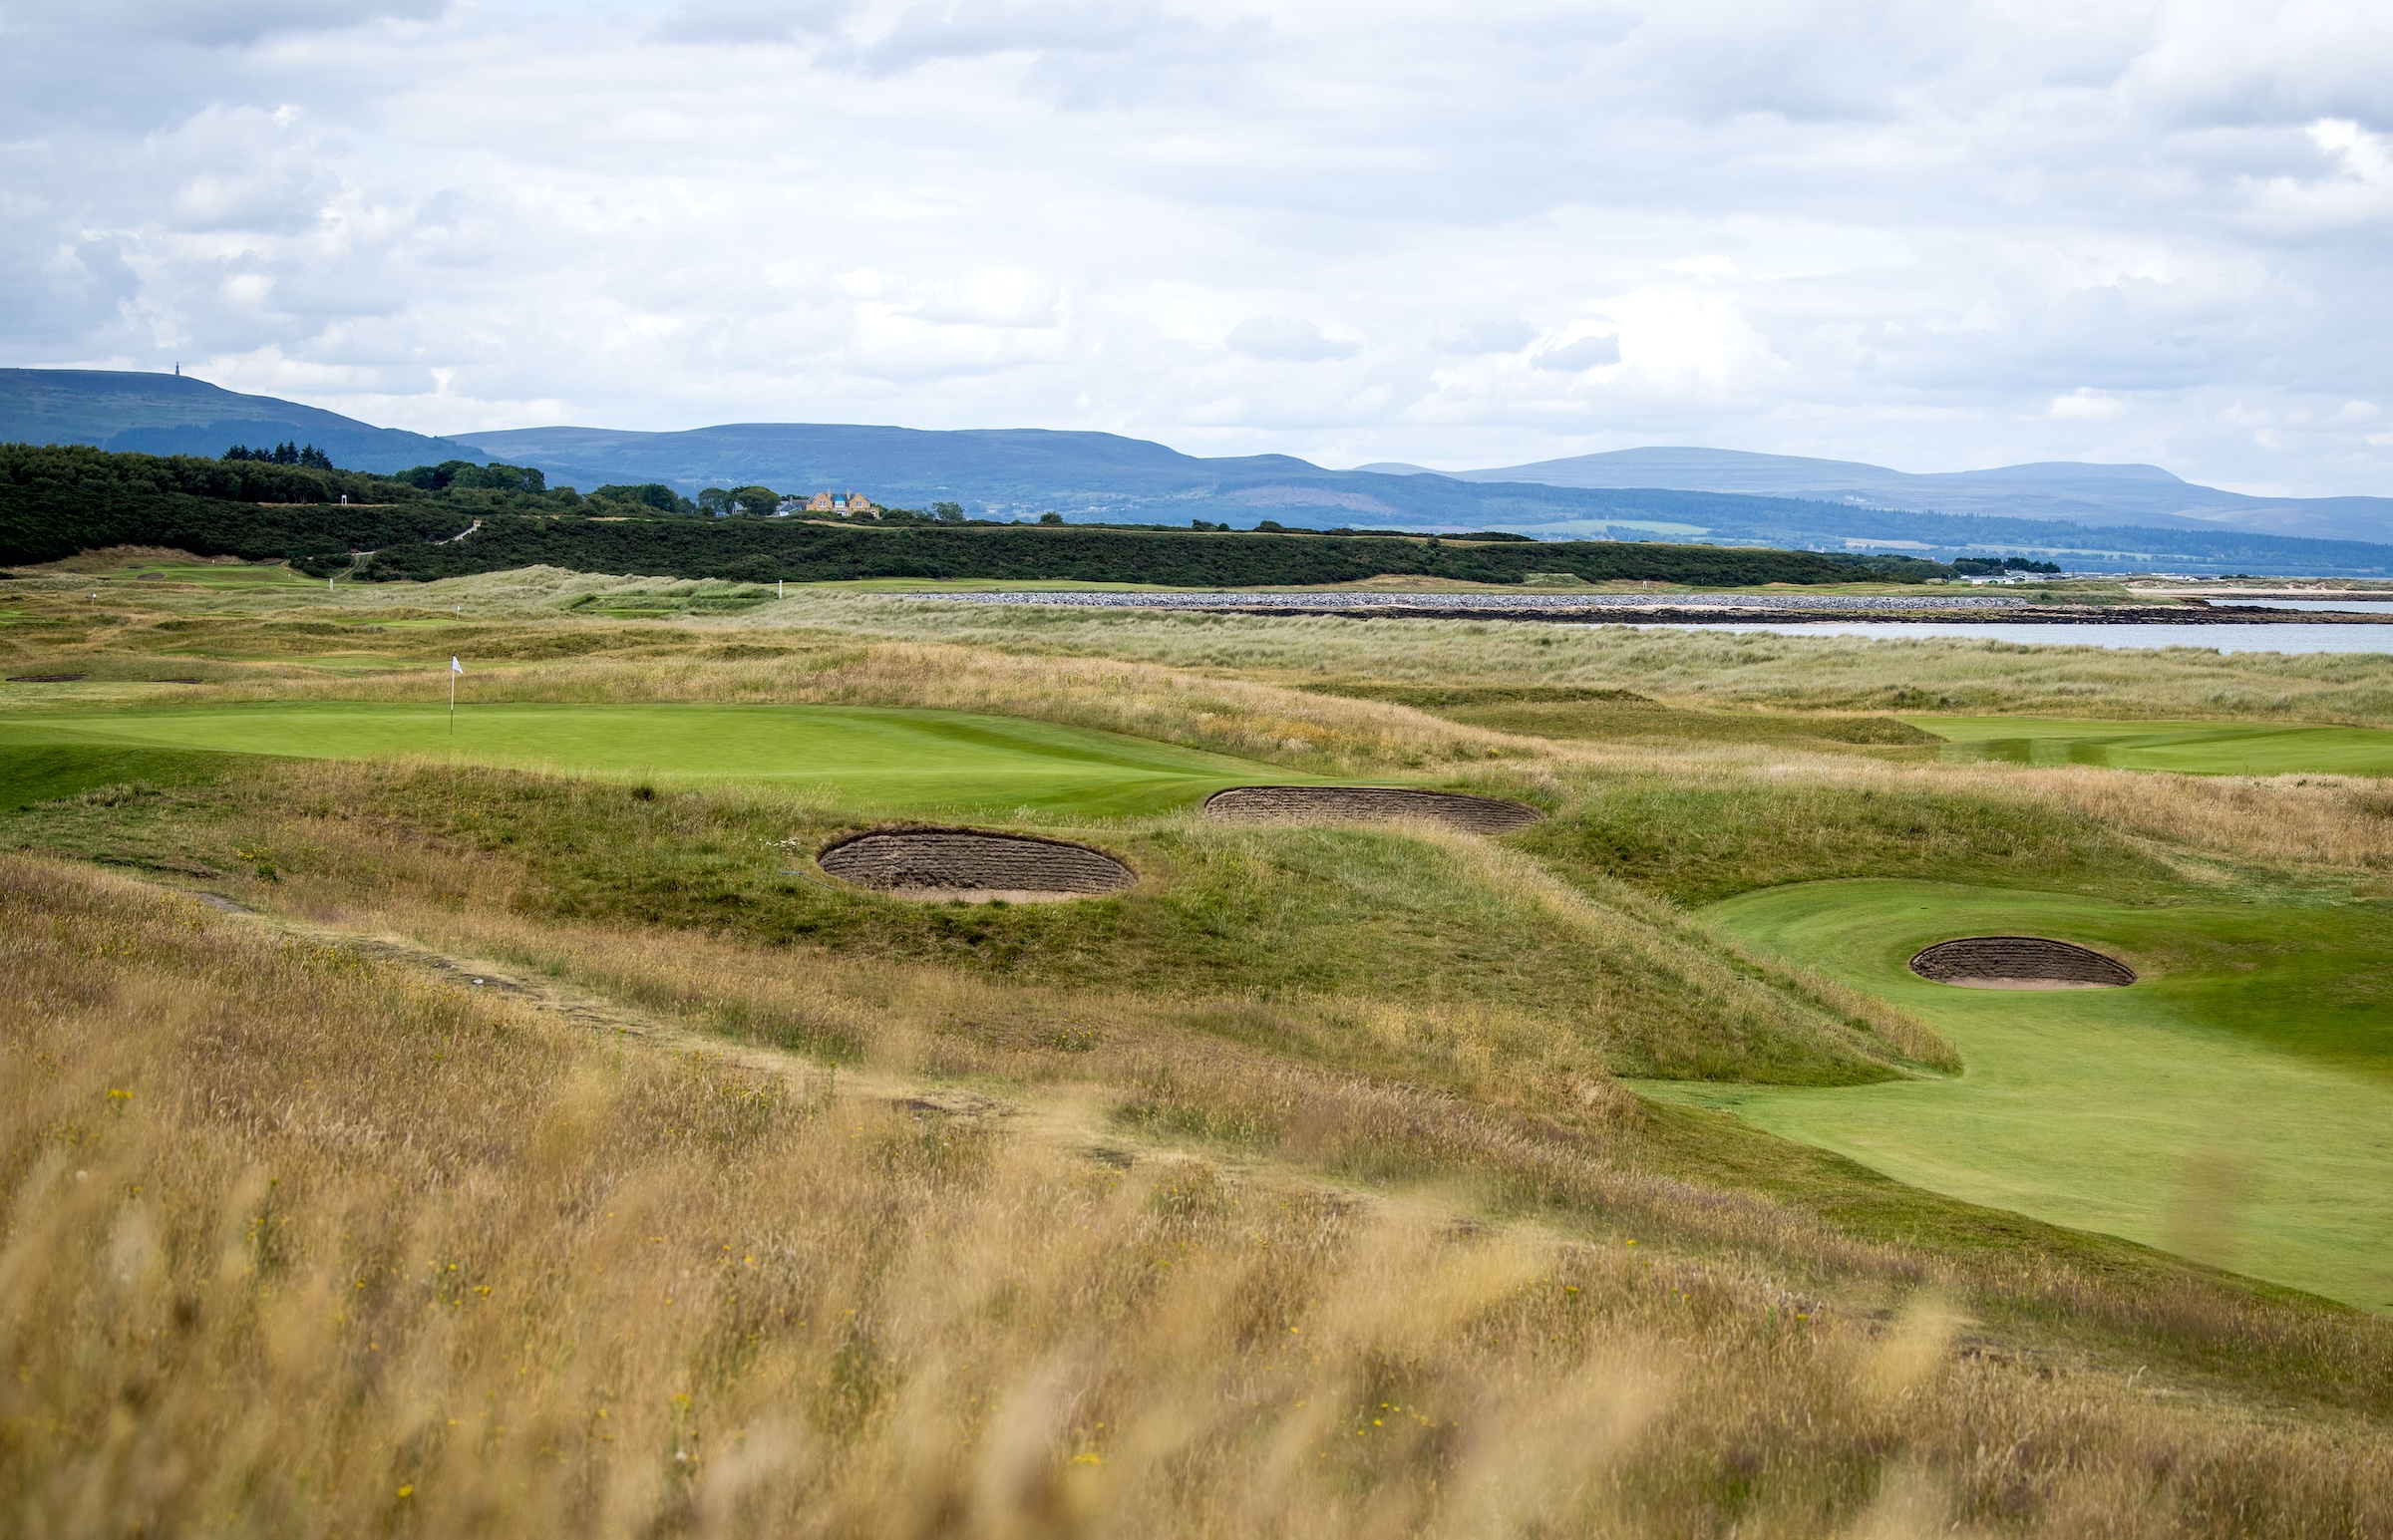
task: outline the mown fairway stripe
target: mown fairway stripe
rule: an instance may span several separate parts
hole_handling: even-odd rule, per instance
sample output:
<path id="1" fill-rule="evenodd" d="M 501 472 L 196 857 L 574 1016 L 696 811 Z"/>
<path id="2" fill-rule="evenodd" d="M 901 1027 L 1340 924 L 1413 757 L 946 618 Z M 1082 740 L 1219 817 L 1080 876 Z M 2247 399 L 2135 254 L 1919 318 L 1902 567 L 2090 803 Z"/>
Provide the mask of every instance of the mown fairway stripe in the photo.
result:
<path id="1" fill-rule="evenodd" d="M 2041 765 L 2083 765 L 2200 774 L 2253 774 L 2318 773 L 2393 776 L 2393 731 L 2360 727 L 2210 722 L 2042 719 L 2027 717 L 1961 717 L 1907 716 L 1899 720 L 1947 741 L 1939 757 L 1951 762 L 1994 761 Z"/>
<path id="2" fill-rule="evenodd" d="M 598 777 L 822 786 L 861 807 L 896 809 L 939 806 L 1074 808 L 1097 812 L 1137 812 L 1196 802 L 1219 786 L 1286 772 L 1240 760 L 1105 733 L 967 713 L 890 708 L 804 706 L 475 704 L 469 681 L 452 739 L 445 704 L 308 703 L 0 716 L 0 745 L 69 744 L 226 751 L 299 758 L 417 758 L 543 770 Z"/>

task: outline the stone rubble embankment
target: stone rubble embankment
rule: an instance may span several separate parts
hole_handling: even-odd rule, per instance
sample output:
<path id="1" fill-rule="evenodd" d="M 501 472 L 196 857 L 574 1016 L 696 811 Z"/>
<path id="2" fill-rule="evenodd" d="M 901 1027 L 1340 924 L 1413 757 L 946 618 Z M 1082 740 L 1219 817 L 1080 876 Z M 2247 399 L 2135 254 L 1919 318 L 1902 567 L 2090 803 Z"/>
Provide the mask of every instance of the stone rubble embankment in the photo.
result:
<path id="1" fill-rule="evenodd" d="M 1846 621 L 2095 625 L 2202 625 L 2393 624 L 2393 614 L 2181 605 L 2050 605 L 2006 596 L 1674 594 L 1670 595 L 1458 594 L 999 591 L 902 595 L 908 599 L 991 605 L 1019 605 L 1289 617 L 1323 616 L 1357 619 L 1449 619 L 1609 625 L 1796 624 Z"/>

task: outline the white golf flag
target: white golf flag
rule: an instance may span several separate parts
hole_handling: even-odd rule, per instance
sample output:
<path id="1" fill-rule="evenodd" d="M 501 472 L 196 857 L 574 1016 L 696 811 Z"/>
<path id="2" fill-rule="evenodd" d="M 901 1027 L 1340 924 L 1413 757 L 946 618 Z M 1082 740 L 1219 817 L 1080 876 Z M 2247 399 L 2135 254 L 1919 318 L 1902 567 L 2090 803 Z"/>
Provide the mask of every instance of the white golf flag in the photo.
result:
<path id="1" fill-rule="evenodd" d="M 459 674 L 463 673 L 462 663 L 457 656 L 453 655 L 452 666 L 453 673 Z"/>

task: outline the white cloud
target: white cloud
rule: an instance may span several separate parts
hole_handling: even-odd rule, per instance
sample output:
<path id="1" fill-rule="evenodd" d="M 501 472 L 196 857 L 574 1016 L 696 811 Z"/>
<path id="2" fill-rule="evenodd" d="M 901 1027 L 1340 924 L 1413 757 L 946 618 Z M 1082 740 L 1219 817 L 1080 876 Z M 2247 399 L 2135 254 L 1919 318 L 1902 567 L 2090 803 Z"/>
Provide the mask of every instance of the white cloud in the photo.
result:
<path id="1" fill-rule="evenodd" d="M 1579 337 L 1538 351 L 1530 358 L 1532 366 L 1538 369 L 1564 373 L 1578 373 L 1619 363 L 1622 356 L 1618 337 L 1610 334 L 1597 334 Z"/>
<path id="2" fill-rule="evenodd" d="M 1447 334 L 1434 340 L 1431 345 L 1440 352 L 1463 356 L 1519 352 L 1537 338 L 1538 328 L 1524 320 L 1484 320 L 1463 323 Z"/>
<path id="3" fill-rule="evenodd" d="M 2081 388 L 2053 398 L 2046 414 L 2055 419 L 2081 422 L 2104 422 L 2120 417 L 2129 411 L 2131 404 L 2118 396 L 2085 388 Z"/>
<path id="4" fill-rule="evenodd" d="M 1316 323 L 1307 320 L 1260 315 L 1243 320 L 1228 330 L 1225 340 L 1230 348 L 1253 358 L 1275 361 L 1312 362 L 1351 357 L 1357 350 L 1357 343 L 1327 336 Z"/>
<path id="5" fill-rule="evenodd" d="M 170 365 L 426 430 L 565 420 L 650 428 L 778 418 L 1113 429 L 1206 451 L 1492 464 L 1639 443 L 1708 443 L 1940 468 L 2067 456 L 2158 460 L 2189 477 L 2316 491 L 2393 491 L 2393 444 L 2359 404 L 2382 399 L 2393 312 L 2376 298 L 2393 209 L 2393 12 L 2324 0 L 2251 7 L 2132 0 L 1974 8 L 1825 0 L 1503 0 L 1477 7 L 1000 0 L 99 0 L 81 7 L 0 0 L 0 363 Z"/>
<path id="6" fill-rule="evenodd" d="M 852 0 L 678 0 L 658 21 L 654 34 L 663 41 L 694 43 L 757 43 L 786 42 L 825 37 L 852 18 L 860 7 Z"/>
<path id="7" fill-rule="evenodd" d="M 2369 184 L 2382 184 L 2393 180 L 2393 155 L 2389 155 L 2384 140 L 2355 122 L 2345 119 L 2323 119 L 2308 126 L 2308 136 L 2320 149 L 2336 157 L 2347 175 Z"/>
<path id="8" fill-rule="evenodd" d="M 1621 359 L 1639 373 L 1658 378 L 1701 381 L 1713 387 L 1751 386 L 1761 377 L 1783 372 L 1785 364 L 1736 305 L 1713 294 L 1700 294 L 1682 289 L 1645 289 L 1626 296 L 1606 306 L 1619 325 L 1618 350 Z"/>

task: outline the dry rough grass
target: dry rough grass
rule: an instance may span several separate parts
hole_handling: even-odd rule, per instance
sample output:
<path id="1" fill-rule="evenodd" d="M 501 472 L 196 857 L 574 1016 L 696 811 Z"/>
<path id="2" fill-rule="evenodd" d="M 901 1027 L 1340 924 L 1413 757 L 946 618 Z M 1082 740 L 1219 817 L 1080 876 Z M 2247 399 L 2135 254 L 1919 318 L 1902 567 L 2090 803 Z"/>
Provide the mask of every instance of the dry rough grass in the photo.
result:
<path id="1" fill-rule="evenodd" d="M 1925 1291 L 1882 1327 L 1814 1310 L 1747 1271 L 1376 1215 L 1304 1185 L 1166 1160 L 1118 1170 L 994 1131 L 856 1103 L 805 1069 L 777 1075 L 595 1038 L 509 1003 L 336 949 L 280 941 L 180 899 L 51 864 L 0 859 L 0 1063 L 15 1093 L 0 1103 L 0 1497 L 14 1534 L 1585 1535 L 1710 1534 L 2357 1535 L 2393 1527 L 2393 1455 L 2367 1428 L 2246 1419 L 2144 1394 L 2130 1379 L 1967 1352 L 1969 1324 Z"/>
<path id="2" fill-rule="evenodd" d="M 2293 862 L 2372 871 L 2393 868 L 2393 793 L 2382 782 L 2356 777 L 2317 775 L 2262 777 L 2198 776 L 2080 767 L 1920 766 L 1787 757 L 1733 771 L 1778 779 L 1866 785 L 1920 791 L 1973 792 L 2081 811 L 2114 828 L 2194 851 L 2262 864 Z M 1681 756 L 1671 773 L 1701 777 L 1707 770 L 1700 760 Z"/>
<path id="3" fill-rule="evenodd" d="M 1756 747 L 1597 746 L 1553 743 L 1535 762 L 1511 762 L 1469 773 L 1490 788 L 1510 787 L 1563 805 L 1592 777 L 1612 774 L 1663 776 L 1686 785 L 1768 784 L 1862 787 L 1932 794 L 1971 794 L 2089 814 L 2107 826 L 2163 844 L 2263 865 L 2292 862 L 2363 871 L 2393 869 L 2393 789 L 2381 780 L 2354 776 L 2291 774 L 2270 777 L 2194 775 L 2100 768 L 1906 763 Z"/>

